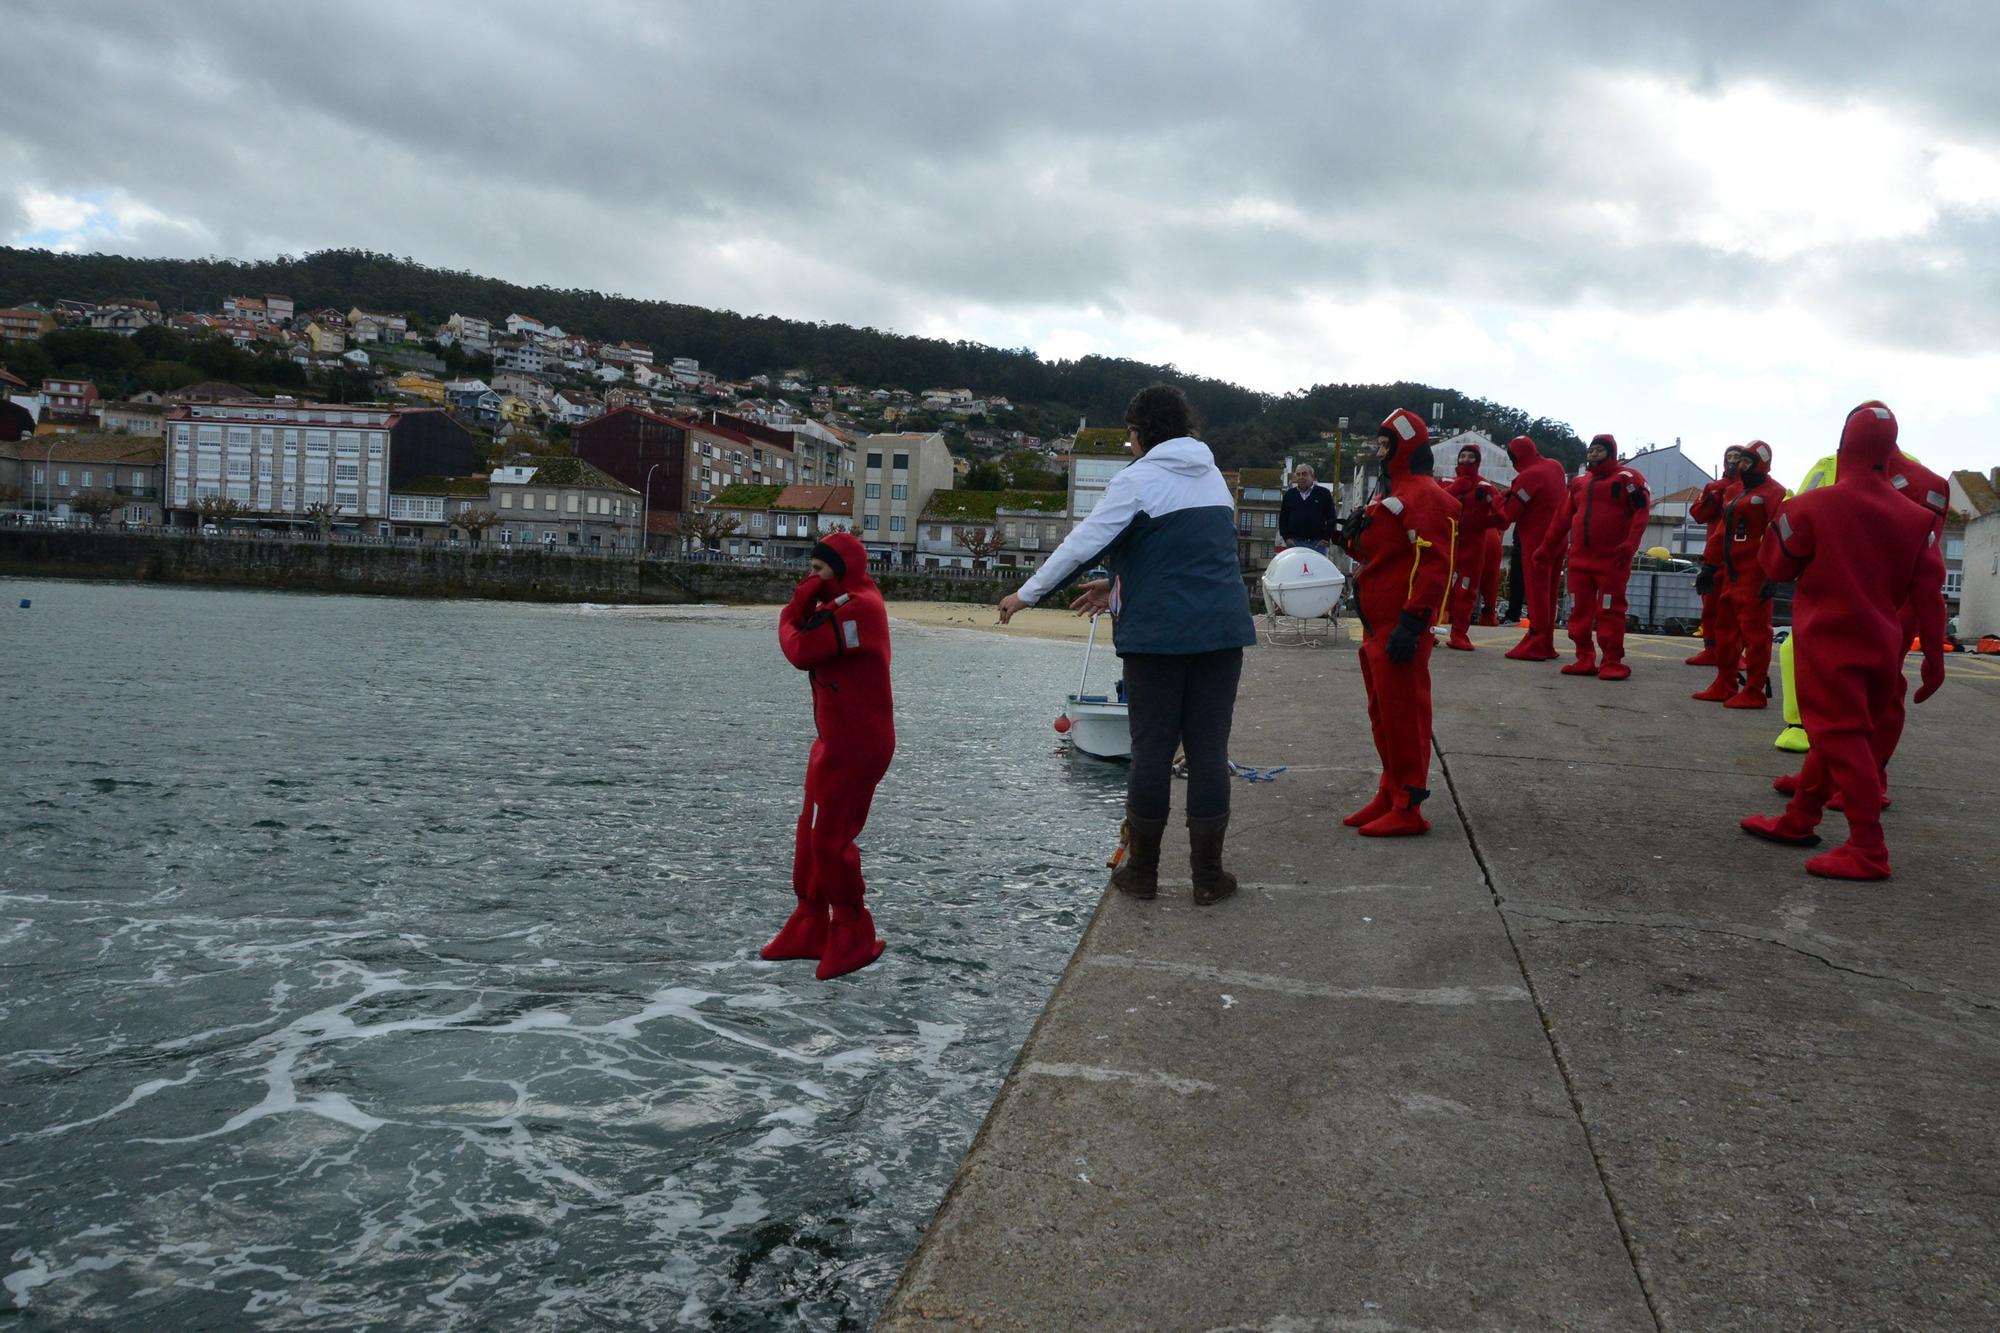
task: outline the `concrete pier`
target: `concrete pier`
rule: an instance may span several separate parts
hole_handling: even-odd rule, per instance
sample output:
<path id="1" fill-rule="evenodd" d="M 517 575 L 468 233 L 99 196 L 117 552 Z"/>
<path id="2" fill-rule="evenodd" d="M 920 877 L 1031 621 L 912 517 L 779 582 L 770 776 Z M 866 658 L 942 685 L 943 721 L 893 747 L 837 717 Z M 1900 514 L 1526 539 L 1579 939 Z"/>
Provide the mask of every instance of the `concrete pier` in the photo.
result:
<path id="1" fill-rule="evenodd" d="M 2000 1328 L 2000 776 L 2000 660 L 1952 657 L 1947 688 L 1911 713 L 1885 821 L 1897 877 L 1868 886 L 1808 877 L 1801 853 L 1751 840 L 1734 827 L 1743 814 L 1780 808 L 1769 781 L 1797 761 L 1773 749 L 1779 711 L 1733 712 L 1687 699 L 1709 673 L 1681 665 L 1688 640 L 1633 639 L 1634 679 L 1610 684 L 1500 657 L 1516 630 L 1480 630 L 1480 652 L 1434 654 L 1437 750 L 1426 838 L 1362 840 L 1338 821 L 1370 795 L 1376 772 L 1352 650 L 1260 648 L 1249 654 L 1232 752 L 1244 764 L 1291 766 L 1274 782 L 1237 786 L 1229 857 L 1245 891 L 1203 910 L 1187 897 L 1184 838 L 1169 844 L 1162 897 L 1146 904 L 1108 893 L 881 1318 L 884 1329 L 1646 1330 Z"/>

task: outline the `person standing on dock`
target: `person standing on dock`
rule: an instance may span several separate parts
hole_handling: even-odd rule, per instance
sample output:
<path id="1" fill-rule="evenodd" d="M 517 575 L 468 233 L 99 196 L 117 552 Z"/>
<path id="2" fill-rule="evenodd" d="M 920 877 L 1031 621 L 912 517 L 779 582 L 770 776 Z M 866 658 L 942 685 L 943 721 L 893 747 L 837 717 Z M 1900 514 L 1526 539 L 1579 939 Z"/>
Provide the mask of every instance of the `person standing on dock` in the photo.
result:
<path id="1" fill-rule="evenodd" d="M 1571 483 L 1543 545 L 1543 556 L 1552 570 L 1562 566 L 1565 546 L 1572 607 L 1567 633 L 1575 646 L 1576 659 L 1562 668 L 1565 675 L 1594 675 L 1607 682 L 1628 679 L 1632 673 L 1624 658 L 1628 587 L 1632 563 L 1650 514 L 1650 492 L 1642 475 L 1619 463 L 1617 441 L 1609 434 L 1598 434 L 1587 447 L 1585 472 Z"/>
<path id="2" fill-rule="evenodd" d="M 1504 655 L 1512 660 L 1550 661 L 1559 656 L 1554 645 L 1556 590 L 1560 576 L 1560 558 L 1544 554 L 1544 541 L 1554 523 L 1568 482 L 1562 462 L 1541 456 L 1532 438 L 1523 434 L 1510 441 L 1506 449 L 1518 472 L 1513 484 L 1500 500 L 1502 521 L 1515 525 L 1517 545 L 1517 570 L 1524 581 L 1528 628 L 1520 642 Z"/>
<path id="3" fill-rule="evenodd" d="M 1728 636 L 1723 620 L 1729 613 L 1717 586 L 1723 510 L 1737 481 L 1740 446 L 1731 445 L 1725 451 L 1721 472 L 1717 478 L 1705 484 L 1689 511 L 1689 517 L 1706 525 L 1702 567 L 1696 578 L 1696 589 L 1701 598 L 1703 650 L 1684 660 L 1688 666 L 1720 666 L 1723 662 L 1720 645 Z M 1729 663 L 1732 679 L 1736 664 Z"/>
<path id="4" fill-rule="evenodd" d="M 1434 644 L 1433 628 L 1444 609 L 1452 582 L 1451 561 L 1460 506 L 1435 480 L 1427 425 L 1415 412 L 1398 408 L 1383 423 L 1376 445 L 1389 489 L 1351 517 L 1343 534 L 1343 548 L 1358 562 L 1353 576 L 1364 638 L 1358 651 L 1371 731 L 1382 767 L 1374 798 L 1342 821 L 1369 837 L 1421 835 L 1431 828 L 1419 809 L 1428 795 L 1432 729 L 1432 705 L 1429 660 Z"/>
<path id="5" fill-rule="evenodd" d="M 882 597 L 869 575 L 866 550 L 851 533 L 833 533 L 811 549 L 811 572 L 798 586 L 779 618 L 780 645 L 790 664 L 809 674 L 816 734 L 808 758 L 804 807 L 796 823 L 793 873 L 796 908 L 776 937 L 760 951 L 766 960 L 817 959 L 816 978 L 824 981 L 870 965 L 885 950 L 863 901 L 865 889 L 856 839 L 865 825 L 876 787 L 887 772 L 895 747 L 888 622 Z"/>
<path id="6" fill-rule="evenodd" d="M 1944 565 L 1930 513 L 1900 496 L 1891 479 L 1896 453 L 1897 422 L 1887 406 L 1872 400 L 1851 411 L 1842 430 L 1835 483 L 1791 498 L 1767 533 L 1761 552 L 1762 571 L 1770 580 L 1796 580 L 1793 635 L 1803 646 L 1794 664 L 1800 709 L 1812 746 L 1790 802 L 1778 817 L 1752 815 L 1739 822 L 1745 833 L 1792 846 L 1815 846 L 1824 809 L 1836 791 L 1842 797 L 1848 834 L 1845 844 L 1806 860 L 1806 871 L 1824 877 L 1868 881 L 1890 878 L 1891 868 L 1880 820 L 1889 723 L 1902 721 L 1905 606 L 1918 627 L 1923 656 L 1916 703 L 1926 701 L 1943 683 Z"/>
<path id="7" fill-rule="evenodd" d="M 1126 854 L 1112 876 L 1113 888 L 1139 899 L 1156 897 L 1160 848 L 1170 810 L 1173 761 L 1177 748 L 1185 750 L 1192 895 L 1196 904 L 1211 904 L 1236 892 L 1237 882 L 1222 866 L 1230 806 L 1228 744 L 1244 649 L 1257 641 L 1240 568 L 1232 497 L 1208 447 L 1196 438 L 1194 411 L 1180 390 L 1162 383 L 1140 390 L 1124 413 L 1135 462 L 1112 478 L 1101 498 L 1034 575 L 998 603 L 1001 623 L 1065 584 L 1075 573 L 1101 561 L 1114 576 L 1085 583 L 1071 607 L 1081 613 L 1108 611 L 1116 617 L 1116 650 L 1124 666 L 1131 744 L 1126 813 Z"/>
<path id="8" fill-rule="evenodd" d="M 1452 554 L 1453 584 L 1450 595 L 1450 632 L 1446 647 L 1454 650 L 1474 651 L 1468 632 L 1476 609 L 1489 535 L 1500 525 L 1498 488 L 1480 476 L 1482 456 L 1477 445 L 1467 444 L 1458 451 L 1455 474 L 1445 490 L 1460 504 L 1456 543 Z"/>
<path id="9" fill-rule="evenodd" d="M 1770 692 L 1769 670 L 1772 653 L 1774 584 L 1764 577 L 1759 560 L 1764 533 L 1786 498 L 1784 488 L 1769 476 L 1773 456 L 1770 446 L 1759 439 L 1737 451 L 1737 483 L 1723 506 L 1716 534 L 1704 555 L 1704 572 L 1713 568 L 1722 633 L 1717 639 L 1718 676 L 1706 690 L 1691 696 L 1698 701 L 1719 701 L 1734 709 L 1764 709 Z M 1746 675 L 1740 690 L 1737 686 L 1737 660 L 1740 655 Z"/>
<path id="10" fill-rule="evenodd" d="M 1326 555 L 1335 527 L 1335 508 L 1332 492 L 1317 485 L 1312 467 L 1301 462 L 1293 471 L 1293 486 L 1284 492 L 1279 519 L 1279 534 L 1286 547 L 1303 546 Z"/>

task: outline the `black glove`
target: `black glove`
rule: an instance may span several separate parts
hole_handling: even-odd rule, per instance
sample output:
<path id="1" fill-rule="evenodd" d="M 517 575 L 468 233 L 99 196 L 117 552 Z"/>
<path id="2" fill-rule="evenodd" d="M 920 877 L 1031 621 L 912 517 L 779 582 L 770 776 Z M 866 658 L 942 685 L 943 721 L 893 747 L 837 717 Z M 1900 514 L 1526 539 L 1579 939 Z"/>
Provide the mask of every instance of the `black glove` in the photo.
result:
<path id="1" fill-rule="evenodd" d="M 1717 573 L 1716 567 L 1708 564 L 1703 564 L 1695 579 L 1694 588 L 1698 595 L 1706 596 L 1712 591 Z"/>
<path id="2" fill-rule="evenodd" d="M 801 629 L 807 631 L 815 630 L 833 619 L 834 611 L 826 606 L 815 610 L 803 618 L 801 622 Z"/>
<path id="3" fill-rule="evenodd" d="M 1778 583 L 1766 579 L 1761 585 L 1758 596 L 1763 601 L 1772 601 L 1776 596 L 1778 589 Z"/>
<path id="4" fill-rule="evenodd" d="M 1348 515 L 1341 525 L 1339 540 L 1342 547 L 1351 552 L 1372 520 L 1364 510 L 1357 508 Z"/>
<path id="5" fill-rule="evenodd" d="M 1387 643 L 1387 657 L 1393 663 L 1407 663 L 1414 658 L 1420 637 L 1428 631 L 1428 615 L 1422 611 L 1406 610 L 1400 614 L 1395 628 L 1391 631 Z"/>

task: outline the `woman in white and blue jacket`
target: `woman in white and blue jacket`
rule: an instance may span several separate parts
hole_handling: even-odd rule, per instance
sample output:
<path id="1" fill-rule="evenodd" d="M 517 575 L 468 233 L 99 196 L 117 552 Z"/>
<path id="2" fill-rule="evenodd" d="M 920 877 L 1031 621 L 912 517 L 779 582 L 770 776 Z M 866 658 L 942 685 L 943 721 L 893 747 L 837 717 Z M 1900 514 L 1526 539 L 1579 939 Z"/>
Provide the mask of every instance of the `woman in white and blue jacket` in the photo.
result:
<path id="1" fill-rule="evenodd" d="M 1194 901 L 1206 905 L 1233 894 L 1237 881 L 1221 866 L 1230 795 L 1227 749 L 1244 648 L 1257 640 L 1238 559 L 1233 499 L 1208 447 L 1194 437 L 1194 412 L 1181 392 L 1169 385 L 1153 385 L 1133 397 L 1125 417 L 1136 462 L 1115 475 L 1094 507 L 1032 577 L 1000 603 L 1001 622 L 1062 586 L 1077 572 L 1102 563 L 1114 577 L 1085 583 L 1072 607 L 1080 612 L 1108 610 L 1116 617 L 1116 651 L 1123 661 L 1132 743 L 1126 818 L 1126 854 L 1111 878 L 1114 887 L 1139 899 L 1156 897 L 1160 846 L 1170 809 L 1171 767 L 1177 750 L 1185 749 L 1188 772 L 1187 814 Z"/>

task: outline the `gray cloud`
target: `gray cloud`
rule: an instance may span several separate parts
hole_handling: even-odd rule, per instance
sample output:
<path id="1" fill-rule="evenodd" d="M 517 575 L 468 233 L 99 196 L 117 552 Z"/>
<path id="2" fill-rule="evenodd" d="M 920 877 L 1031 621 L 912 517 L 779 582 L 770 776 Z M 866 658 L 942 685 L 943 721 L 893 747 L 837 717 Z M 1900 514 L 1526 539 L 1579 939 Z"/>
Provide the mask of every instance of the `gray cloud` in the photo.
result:
<path id="1" fill-rule="evenodd" d="M 1708 204 L 1698 171 L 1592 101 L 1592 79 L 1632 73 L 1709 91 L 1752 79 L 1828 101 L 1870 100 L 1968 141 L 1992 145 L 2000 97 L 1981 64 L 2000 43 L 2000 14 L 1978 2 L 1908 12 L 1875 3 L 1820 4 L 1790 17 L 1763 7 L 1708 2 L 1651 13 L 1587 4 L 1342 7 L 1273 1 L 1225 6 L 981 2 L 938 6 L 356 3 L 305 9 L 248 2 L 77 8 L 50 0 L 10 14 L 13 92 L 0 146 L 10 181 L 74 195 L 120 188 L 169 217 L 112 243 L 137 252 L 261 254 L 358 244 L 506 277 L 909 329 L 942 307 L 1085 308 L 1166 318 L 1183 305 L 1217 310 L 1308 291 L 1353 299 L 1390 291 L 1555 308 L 1593 301 L 1642 312 L 1697 298 L 1729 305 L 1801 299 L 1874 337 L 1930 348 L 1992 344 L 1991 218 L 1946 219 L 1937 236 L 1822 255 L 1809 284 L 1784 265 L 1688 242 L 1672 225 Z M 1970 284 L 1897 280 L 1923 252 L 1965 255 Z M 1596 204 L 1640 220 L 1630 233 L 1603 222 Z M 18 231 L 22 210 L 0 192 L 0 225 Z"/>

